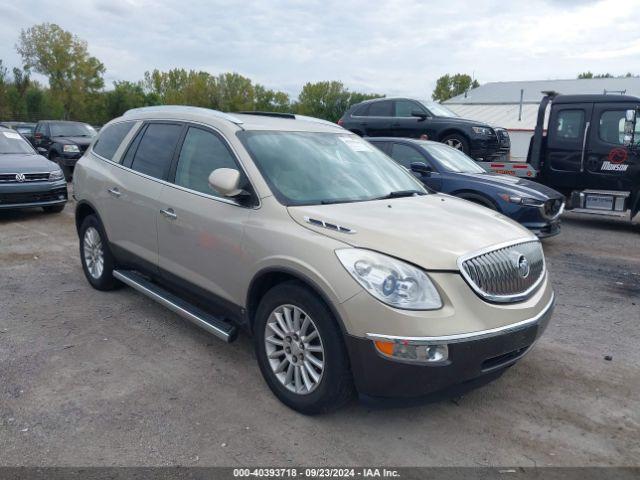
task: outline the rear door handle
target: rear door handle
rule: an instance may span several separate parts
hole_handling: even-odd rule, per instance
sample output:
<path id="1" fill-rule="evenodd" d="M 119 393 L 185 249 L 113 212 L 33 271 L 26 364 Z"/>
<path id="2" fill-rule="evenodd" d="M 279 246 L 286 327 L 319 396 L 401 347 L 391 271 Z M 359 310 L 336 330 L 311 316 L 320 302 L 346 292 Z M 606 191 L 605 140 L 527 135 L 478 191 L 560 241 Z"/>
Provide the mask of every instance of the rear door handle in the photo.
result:
<path id="1" fill-rule="evenodd" d="M 160 213 L 166 217 L 170 219 L 177 219 L 177 215 L 173 209 L 171 208 L 166 209 L 160 210 Z"/>
<path id="2" fill-rule="evenodd" d="M 117 198 L 121 196 L 121 193 L 117 187 L 112 187 L 114 188 L 107 189 L 108 193 Z"/>

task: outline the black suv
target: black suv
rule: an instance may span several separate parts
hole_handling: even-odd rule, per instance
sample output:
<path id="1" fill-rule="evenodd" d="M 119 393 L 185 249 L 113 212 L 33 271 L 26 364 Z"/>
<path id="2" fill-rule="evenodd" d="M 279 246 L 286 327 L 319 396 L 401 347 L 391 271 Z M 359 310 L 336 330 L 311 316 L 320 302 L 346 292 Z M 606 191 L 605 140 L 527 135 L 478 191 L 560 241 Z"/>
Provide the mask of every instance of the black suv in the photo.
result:
<path id="1" fill-rule="evenodd" d="M 509 153 L 510 147 L 509 135 L 505 129 L 492 127 L 483 123 L 458 117 L 455 113 L 435 102 L 426 102 L 404 98 L 382 98 L 367 101 L 353 105 L 337 123 L 343 127 L 361 136 L 378 137 L 396 137 L 421 138 L 443 142 L 478 160 L 489 160 L 504 156 Z"/>
<path id="2" fill-rule="evenodd" d="M 33 142 L 38 153 L 57 163 L 61 168 L 67 180 L 71 178 L 73 170 L 77 161 L 83 154 L 96 134 L 96 130 L 91 126 L 85 123 L 68 121 L 52 120 L 38 121 L 35 129 Z"/>

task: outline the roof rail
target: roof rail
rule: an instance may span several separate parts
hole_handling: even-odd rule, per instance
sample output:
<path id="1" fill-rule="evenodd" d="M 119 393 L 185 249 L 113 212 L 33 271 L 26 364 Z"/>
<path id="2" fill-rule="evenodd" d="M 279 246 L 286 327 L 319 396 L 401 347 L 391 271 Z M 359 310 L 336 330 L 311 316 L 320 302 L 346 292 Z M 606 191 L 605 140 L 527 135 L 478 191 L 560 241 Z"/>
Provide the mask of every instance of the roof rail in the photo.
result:
<path id="1" fill-rule="evenodd" d="M 177 112 L 196 113 L 212 116 L 229 121 L 236 124 L 242 124 L 243 121 L 227 113 L 212 109 L 199 107 L 176 105 L 160 105 L 156 106 L 142 107 L 131 109 L 125 112 L 122 116 L 128 116 L 133 114 L 150 112 L 148 113 L 179 113 Z"/>
<path id="2" fill-rule="evenodd" d="M 251 115 L 264 116 L 280 118 L 291 119 L 295 119 L 296 117 L 294 114 L 290 113 L 275 112 L 259 111 L 240 111 L 236 113 Z"/>

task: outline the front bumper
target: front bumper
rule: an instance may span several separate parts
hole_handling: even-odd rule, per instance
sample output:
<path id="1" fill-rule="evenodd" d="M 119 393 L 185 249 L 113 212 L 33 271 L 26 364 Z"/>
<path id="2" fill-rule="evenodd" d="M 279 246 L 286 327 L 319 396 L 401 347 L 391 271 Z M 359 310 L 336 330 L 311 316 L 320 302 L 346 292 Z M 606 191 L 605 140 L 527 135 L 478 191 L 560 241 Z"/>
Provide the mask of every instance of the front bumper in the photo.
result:
<path id="1" fill-rule="evenodd" d="M 496 136 L 491 136 L 489 137 L 472 137 L 470 140 L 470 156 L 476 159 L 480 158 L 486 160 L 494 158 L 502 158 L 509 154 L 510 150 L 510 144 L 506 143 L 500 142 Z"/>
<path id="2" fill-rule="evenodd" d="M 68 195 L 66 181 L 61 180 L 52 182 L 17 183 L 0 186 L 0 209 L 28 208 L 60 205 L 66 203 L 68 199 Z"/>
<path id="3" fill-rule="evenodd" d="M 497 373 L 514 364 L 529 351 L 548 325 L 554 306 L 553 294 L 546 307 L 536 316 L 513 324 L 491 329 L 462 334 L 427 337 L 394 337 L 387 335 L 368 334 L 366 339 L 349 335 L 346 338 L 355 383 L 359 393 L 376 397 L 415 397 L 449 389 L 455 386 L 465 384 L 482 384 L 481 378 L 489 380 L 496 378 Z M 448 360 L 438 365 L 402 363 L 384 356 L 378 352 L 374 344 L 375 339 L 383 339 L 389 341 L 431 345 L 448 345 Z"/>
<path id="4" fill-rule="evenodd" d="M 59 157 L 59 161 L 63 166 L 70 167 L 74 167 L 75 165 L 82 156 L 84 154 L 81 152 L 79 153 L 63 153 L 63 155 Z"/>

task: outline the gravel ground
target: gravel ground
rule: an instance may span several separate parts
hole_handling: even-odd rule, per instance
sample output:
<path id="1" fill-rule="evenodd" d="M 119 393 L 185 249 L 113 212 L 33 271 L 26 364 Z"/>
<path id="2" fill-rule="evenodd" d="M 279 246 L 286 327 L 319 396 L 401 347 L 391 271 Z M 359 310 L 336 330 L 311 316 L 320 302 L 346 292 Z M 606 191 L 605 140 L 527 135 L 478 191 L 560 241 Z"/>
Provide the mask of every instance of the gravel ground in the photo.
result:
<path id="1" fill-rule="evenodd" d="M 262 381 L 248 337 L 242 336 L 229 346 L 201 331 L 129 288 L 107 293 L 92 290 L 82 275 L 73 220 L 73 207 L 70 203 L 61 215 L 45 215 L 36 211 L 0 212 L 0 465 L 77 466 L 102 465 L 296 465 L 519 466 L 640 465 L 640 224 L 566 215 L 561 236 L 543 242 L 557 295 L 557 307 L 549 329 L 531 353 L 498 380 L 459 399 L 407 405 L 374 405 L 356 401 L 338 413 L 316 417 L 301 416 L 280 404 Z"/>

